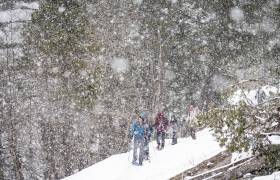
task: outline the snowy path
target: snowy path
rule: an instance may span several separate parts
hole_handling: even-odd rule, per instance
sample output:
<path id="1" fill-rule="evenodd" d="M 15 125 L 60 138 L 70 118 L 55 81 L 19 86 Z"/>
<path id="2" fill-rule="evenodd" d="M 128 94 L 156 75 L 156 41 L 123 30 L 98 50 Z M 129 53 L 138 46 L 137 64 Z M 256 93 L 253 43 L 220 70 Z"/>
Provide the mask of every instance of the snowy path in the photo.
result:
<path id="1" fill-rule="evenodd" d="M 179 139 L 177 145 L 171 146 L 169 140 L 166 141 L 166 147 L 162 151 L 158 151 L 155 149 L 156 145 L 154 141 L 152 145 L 150 143 L 151 162 L 144 162 L 144 166 L 134 166 L 130 164 L 132 157 L 132 152 L 114 155 L 81 171 L 69 177 L 65 178 L 65 180 L 132 180 L 130 179 L 137 180 L 161 180 L 170 178 L 189 168 L 190 168 L 207 159 L 217 154 L 223 150 L 218 144 L 210 133 L 207 128 L 207 130 L 203 130 L 197 133 L 197 140 L 192 140 L 191 138 Z"/>

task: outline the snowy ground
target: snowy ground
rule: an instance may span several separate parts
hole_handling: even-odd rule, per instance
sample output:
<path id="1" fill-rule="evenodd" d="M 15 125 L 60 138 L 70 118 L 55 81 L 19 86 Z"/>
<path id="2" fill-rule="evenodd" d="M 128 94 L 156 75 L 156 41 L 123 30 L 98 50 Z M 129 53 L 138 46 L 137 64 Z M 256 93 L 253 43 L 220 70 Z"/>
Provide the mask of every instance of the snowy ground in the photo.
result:
<path id="1" fill-rule="evenodd" d="M 280 146 L 280 136 L 278 135 L 271 135 L 273 136 L 269 136 L 268 138 L 272 145 L 273 144 L 279 144 Z"/>
<path id="2" fill-rule="evenodd" d="M 151 162 L 145 161 L 143 166 L 135 166 L 131 165 L 132 156 L 132 152 L 114 155 L 81 171 L 75 174 L 64 179 L 65 180 L 94 180 L 92 179 L 101 180 L 131 180 L 129 179 L 138 180 L 138 179 L 145 180 L 161 180 L 168 179 L 176 175 L 185 170 L 190 168 L 211 157 L 217 154 L 223 150 L 218 144 L 215 139 L 211 134 L 208 128 L 197 133 L 197 139 L 193 140 L 190 138 L 179 139 L 178 144 L 174 146 L 170 145 L 170 140 L 166 140 L 166 148 L 160 151 L 156 150 L 156 146 L 155 142 L 150 144 Z"/>
<path id="3" fill-rule="evenodd" d="M 273 173 L 273 174 L 266 176 L 262 176 L 254 178 L 253 180 L 280 180 L 280 171 L 276 172 Z"/>

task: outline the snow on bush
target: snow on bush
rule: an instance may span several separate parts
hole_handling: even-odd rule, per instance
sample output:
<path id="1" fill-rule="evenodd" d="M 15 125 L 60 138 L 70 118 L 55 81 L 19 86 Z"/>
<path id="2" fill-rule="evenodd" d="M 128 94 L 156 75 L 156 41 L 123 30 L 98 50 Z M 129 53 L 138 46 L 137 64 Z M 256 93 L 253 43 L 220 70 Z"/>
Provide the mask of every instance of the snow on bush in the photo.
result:
<path id="1" fill-rule="evenodd" d="M 271 94 L 274 94 L 279 93 L 279 89 L 277 87 L 266 85 L 268 86 L 264 86 L 259 89 L 247 90 L 242 90 L 240 89 L 235 92 L 229 99 L 230 104 L 235 105 L 236 105 L 241 101 L 247 102 L 246 103 L 246 104 L 255 105 L 259 104 L 258 103 L 258 98 L 259 96 L 263 96 L 264 99 L 262 100 L 268 99 Z M 259 94 L 262 93 L 264 94 Z"/>

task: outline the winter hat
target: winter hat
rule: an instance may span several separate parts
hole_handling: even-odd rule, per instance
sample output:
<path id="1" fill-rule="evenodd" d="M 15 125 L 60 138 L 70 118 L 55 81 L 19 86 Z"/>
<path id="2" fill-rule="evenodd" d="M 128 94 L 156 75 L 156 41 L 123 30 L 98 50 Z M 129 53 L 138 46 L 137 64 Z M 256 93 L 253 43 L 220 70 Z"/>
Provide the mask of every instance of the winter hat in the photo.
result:
<path id="1" fill-rule="evenodd" d="M 164 115 L 164 113 L 163 112 L 159 112 L 158 115 L 158 116 L 163 117 Z"/>
<path id="2" fill-rule="evenodd" d="M 143 119 L 146 118 L 146 113 L 145 112 L 141 112 L 139 116 Z"/>

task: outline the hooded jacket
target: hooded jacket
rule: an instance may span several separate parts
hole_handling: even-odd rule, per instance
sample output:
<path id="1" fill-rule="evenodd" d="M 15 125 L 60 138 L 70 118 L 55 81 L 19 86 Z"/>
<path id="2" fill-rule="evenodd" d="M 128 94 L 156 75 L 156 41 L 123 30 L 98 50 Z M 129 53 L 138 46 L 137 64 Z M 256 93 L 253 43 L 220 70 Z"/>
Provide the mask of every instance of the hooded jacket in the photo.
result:
<path id="1" fill-rule="evenodd" d="M 165 117 L 163 113 L 158 113 L 155 120 L 155 125 L 157 132 L 165 132 L 167 130 L 168 122 L 167 118 Z"/>
<path id="2" fill-rule="evenodd" d="M 144 138 L 144 136 L 145 130 L 143 125 L 141 125 L 138 121 L 134 120 L 131 126 L 131 127 L 130 131 L 132 136 L 136 139 L 140 139 Z"/>

